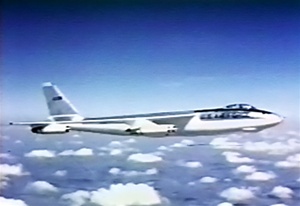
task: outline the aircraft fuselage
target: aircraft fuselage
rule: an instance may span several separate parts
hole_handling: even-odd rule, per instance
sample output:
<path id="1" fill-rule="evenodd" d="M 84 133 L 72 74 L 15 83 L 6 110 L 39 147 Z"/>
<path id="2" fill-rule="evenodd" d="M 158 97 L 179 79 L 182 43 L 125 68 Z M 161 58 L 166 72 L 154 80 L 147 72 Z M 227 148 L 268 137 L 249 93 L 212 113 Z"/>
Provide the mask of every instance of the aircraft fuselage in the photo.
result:
<path id="1" fill-rule="evenodd" d="M 85 118 L 86 123 L 83 123 L 70 125 L 70 130 L 120 135 L 134 135 L 157 136 L 183 136 L 206 135 L 211 135 L 228 133 L 233 132 L 255 132 L 272 127 L 280 123 L 283 119 L 282 117 L 274 113 L 262 110 L 254 109 L 233 109 L 219 108 L 217 109 L 212 109 L 176 112 L 143 114 L 141 115 L 133 115 L 97 118 Z M 148 134 L 142 132 L 143 124 L 139 124 L 140 119 L 149 119 L 154 123 L 158 125 L 168 125 L 165 131 L 155 132 Z M 134 129 L 127 122 L 135 121 L 138 126 Z M 97 120 L 102 120 L 100 125 Z"/>

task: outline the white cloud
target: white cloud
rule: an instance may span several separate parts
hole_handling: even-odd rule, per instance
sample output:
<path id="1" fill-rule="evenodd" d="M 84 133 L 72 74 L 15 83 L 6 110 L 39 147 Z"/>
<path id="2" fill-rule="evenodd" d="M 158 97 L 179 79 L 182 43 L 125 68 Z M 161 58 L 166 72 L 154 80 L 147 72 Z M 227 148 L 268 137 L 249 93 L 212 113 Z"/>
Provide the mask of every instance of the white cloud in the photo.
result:
<path id="1" fill-rule="evenodd" d="M 296 154 L 295 154 L 287 157 L 287 161 L 294 162 L 296 162 L 300 164 L 300 153 Z"/>
<path id="2" fill-rule="evenodd" d="M 127 140 L 123 141 L 126 143 L 136 143 L 136 140 L 132 138 Z"/>
<path id="3" fill-rule="evenodd" d="M 281 186 L 277 186 L 275 187 L 274 187 L 272 191 L 271 190 L 270 194 L 282 199 L 292 198 L 292 197 L 294 193 L 290 188 Z"/>
<path id="4" fill-rule="evenodd" d="M 229 141 L 229 138 L 221 137 L 217 138 L 216 138 L 212 140 L 209 144 L 213 146 L 214 148 L 219 149 L 239 149 L 241 148 L 241 144 L 237 142 L 235 142 Z"/>
<path id="5" fill-rule="evenodd" d="M 232 188 L 225 189 L 225 190 L 221 192 L 220 196 L 226 199 L 227 199 L 227 201 L 234 203 L 246 203 L 250 200 L 254 198 L 255 198 L 255 196 L 253 192 L 249 189 L 243 188 L 230 187 Z"/>
<path id="6" fill-rule="evenodd" d="M 175 148 L 180 148 L 190 146 L 196 143 L 192 140 L 186 139 L 182 140 L 181 142 L 172 144 L 172 145 L 169 146 Z"/>
<path id="7" fill-rule="evenodd" d="M 118 149 L 114 149 L 110 151 L 110 155 L 114 156 L 121 155 L 122 155 L 123 151 L 122 153 L 122 150 Z"/>
<path id="8" fill-rule="evenodd" d="M 0 174 L 0 189 L 1 189 L 5 188 L 8 184 L 9 178 L 6 176 L 4 176 Z"/>
<path id="9" fill-rule="evenodd" d="M 10 176 L 19 176 L 26 175 L 29 174 L 23 171 L 23 166 L 21 164 L 13 165 L 4 164 L 0 164 L 0 189 L 2 189 L 7 186 Z"/>
<path id="10" fill-rule="evenodd" d="M 76 138 L 80 137 L 80 135 L 78 134 L 74 134 L 73 137 Z"/>
<path id="11" fill-rule="evenodd" d="M 297 151 L 300 151 L 300 141 L 297 139 L 289 139 L 285 142 L 276 142 L 270 143 L 262 141 L 258 142 L 247 142 L 243 144 L 243 149 L 249 151 L 253 152 L 257 152 L 266 153 L 272 155 L 282 155 Z"/>
<path id="12" fill-rule="evenodd" d="M 56 155 L 54 151 L 48 150 L 33 150 L 30 152 L 25 154 L 25 157 L 29 157 L 44 158 L 54 158 Z"/>
<path id="13" fill-rule="evenodd" d="M 145 184 L 137 184 L 129 183 L 124 185 L 122 184 L 115 184 L 111 185 L 109 189 L 101 188 L 96 191 L 92 191 L 90 199 L 91 203 L 103 206 L 124 206 L 141 205 L 139 206 L 162 205 L 162 199 L 158 192 L 152 187 Z"/>
<path id="14" fill-rule="evenodd" d="M 17 140 L 13 143 L 18 144 L 24 143 L 20 140 Z"/>
<path id="15" fill-rule="evenodd" d="M 189 182 L 188 183 L 189 186 L 193 186 L 197 184 L 195 183 L 200 183 L 198 182 L 208 184 L 213 183 L 218 181 L 218 179 L 213 177 L 208 176 L 204 176 L 206 177 L 203 177 L 197 181 L 193 181 Z"/>
<path id="16" fill-rule="evenodd" d="M 158 171 L 155 169 L 154 170 L 150 169 L 148 170 L 144 171 L 146 172 L 138 171 L 133 171 L 135 170 L 127 171 L 122 171 L 122 174 L 125 176 L 129 177 L 134 176 L 149 175 L 156 174 L 154 173 Z"/>
<path id="17" fill-rule="evenodd" d="M 167 202 L 165 198 L 161 197 L 159 193 L 152 187 L 146 184 L 137 184 L 129 183 L 127 184 L 112 184 L 108 189 L 104 188 L 101 188 L 95 191 L 90 191 L 92 192 L 87 191 L 79 190 L 75 192 L 66 194 L 61 197 L 61 199 L 66 201 L 72 206 L 82 206 L 86 204 L 92 204 L 104 206 L 128 206 L 137 205 L 141 206 L 162 205 Z"/>
<path id="18" fill-rule="evenodd" d="M 279 161 L 275 163 L 276 168 L 277 167 L 286 168 L 299 168 L 300 166 L 300 153 L 296 153 L 298 154 L 291 155 L 287 157 L 285 161 Z"/>
<path id="19" fill-rule="evenodd" d="M 195 181 L 190 181 L 192 182 L 188 182 L 189 187 L 190 186 L 192 186 L 196 185 L 196 182 Z"/>
<path id="20" fill-rule="evenodd" d="M 270 172 L 255 172 L 251 174 L 250 174 L 245 177 L 246 180 L 257 181 L 266 181 L 276 178 L 276 175 L 274 173 Z"/>
<path id="21" fill-rule="evenodd" d="M 82 190 L 78 190 L 78 191 L 71 193 L 65 194 L 60 198 L 67 201 L 72 206 L 81 206 L 85 204 L 85 203 L 89 201 L 90 197 L 90 193 L 87 191 Z"/>
<path id="22" fill-rule="evenodd" d="M 226 151 L 221 154 L 224 156 L 241 156 L 241 153 L 238 152 Z"/>
<path id="23" fill-rule="evenodd" d="M 127 159 L 128 161 L 132 161 L 146 163 L 150 163 L 163 161 L 162 157 L 157 156 L 149 153 L 148 154 L 146 153 L 137 153 L 135 154 L 131 154 Z"/>
<path id="24" fill-rule="evenodd" d="M 58 192 L 58 188 L 51 184 L 45 181 L 37 181 L 27 184 L 26 189 L 27 191 L 38 194 L 43 195 L 54 193 Z"/>
<path id="25" fill-rule="evenodd" d="M 128 177 L 136 176 L 147 175 L 153 175 L 158 174 L 158 170 L 155 168 L 148 169 L 144 171 L 140 171 L 130 170 L 129 171 L 123 170 L 123 171 L 119 168 L 111 168 L 109 171 L 110 174 L 117 175 L 122 175 Z"/>
<path id="26" fill-rule="evenodd" d="M 243 146 L 243 150 L 244 149 L 248 151 L 259 152 L 268 152 L 269 150 L 269 144 L 267 142 L 261 141 L 259 142 L 245 142 Z"/>
<path id="27" fill-rule="evenodd" d="M 125 152 L 135 152 L 139 151 L 138 149 L 129 147 L 128 148 L 128 143 L 134 143 L 135 141 L 135 139 L 129 139 L 122 142 L 118 141 L 112 141 L 107 145 L 109 146 L 103 147 L 98 148 L 103 151 L 108 153 L 110 155 L 114 155 L 112 156 L 119 155 L 120 155 L 124 153 Z M 101 153 L 101 155 L 105 155 L 105 153 Z M 125 144 L 126 142 L 127 144 Z"/>
<path id="28" fill-rule="evenodd" d="M 233 204 L 228 202 L 224 202 L 217 205 L 218 206 L 233 206 Z"/>
<path id="29" fill-rule="evenodd" d="M 187 145 L 188 146 L 196 144 L 195 143 L 193 140 L 185 139 L 181 141 L 181 144 Z"/>
<path id="30" fill-rule="evenodd" d="M 92 156 L 94 154 L 92 149 L 86 148 L 80 148 L 82 149 L 74 150 L 66 150 L 58 154 L 58 155 L 63 156 Z"/>
<path id="31" fill-rule="evenodd" d="M 241 157 L 241 154 L 237 152 L 223 152 L 222 155 L 224 155 L 227 161 L 233 163 L 251 163 L 255 161 L 255 160 L 252 159 L 247 157 Z"/>
<path id="32" fill-rule="evenodd" d="M 110 174 L 116 175 L 121 174 L 122 170 L 119 168 L 111 168 L 109 171 Z"/>
<path id="33" fill-rule="evenodd" d="M 277 204 L 273 204 L 269 206 L 288 206 L 288 205 L 281 203 Z"/>
<path id="34" fill-rule="evenodd" d="M 179 143 L 175 143 L 169 146 L 175 148 L 188 147 L 186 145 Z"/>
<path id="35" fill-rule="evenodd" d="M 160 146 L 156 149 L 163 151 L 172 151 L 174 150 L 170 148 L 165 146 Z"/>
<path id="36" fill-rule="evenodd" d="M 232 179 L 228 178 L 226 178 L 225 177 L 224 182 L 232 182 Z"/>
<path id="37" fill-rule="evenodd" d="M 242 165 L 238 167 L 234 170 L 236 173 L 252 173 L 256 172 L 257 168 L 256 170 L 255 166 L 243 165 Z"/>
<path id="38" fill-rule="evenodd" d="M 299 164 L 293 163 L 295 162 L 283 161 L 279 161 L 274 164 L 276 167 L 283 168 L 293 168 L 300 167 Z"/>
<path id="39" fill-rule="evenodd" d="M 110 151 L 113 149 L 109 147 L 99 147 L 98 149 L 102 151 L 106 151 L 104 152 Z"/>
<path id="40" fill-rule="evenodd" d="M 197 168 L 202 167 L 202 164 L 200 162 L 196 161 L 189 161 L 185 162 L 183 161 L 179 161 L 178 160 L 177 165 L 190 168 Z"/>
<path id="41" fill-rule="evenodd" d="M 300 142 L 299 138 L 290 138 L 284 141 L 280 141 L 269 143 L 271 142 L 264 141 L 252 142 L 250 141 L 242 143 L 243 142 L 238 142 L 230 141 L 230 138 L 226 137 L 220 137 L 213 139 L 210 143 L 214 148 L 219 149 L 244 150 L 258 153 L 262 153 L 272 155 L 282 155 L 294 152 L 300 151 Z"/>
<path id="42" fill-rule="evenodd" d="M 0 205 L 3 206 L 28 206 L 23 200 L 15 199 L 10 199 L 3 197 L 0 196 Z"/>
<path id="43" fill-rule="evenodd" d="M 57 170 L 57 171 L 53 173 L 53 175 L 59 177 L 66 176 L 67 175 L 67 171 L 65 170 Z"/>
<path id="44" fill-rule="evenodd" d="M 207 176 L 206 177 L 202 177 L 199 181 L 202 183 L 213 183 L 217 181 L 218 181 L 218 179 L 213 177 Z"/>
<path id="45" fill-rule="evenodd" d="M 0 158 L 7 159 L 13 159 L 14 158 L 11 154 L 7 153 L 0 153 Z"/>
<path id="46" fill-rule="evenodd" d="M 25 171 L 24 173 L 22 164 L 12 165 L 4 164 L 0 164 L 0 175 L 7 176 L 20 176 L 25 174 Z"/>
<path id="47" fill-rule="evenodd" d="M 112 141 L 107 145 L 110 147 L 121 147 L 124 145 L 119 141 Z"/>
<path id="48" fill-rule="evenodd" d="M 158 174 L 158 170 L 155 168 L 150 168 L 152 169 L 147 169 L 145 172 L 145 174 L 149 175 L 153 175 Z"/>

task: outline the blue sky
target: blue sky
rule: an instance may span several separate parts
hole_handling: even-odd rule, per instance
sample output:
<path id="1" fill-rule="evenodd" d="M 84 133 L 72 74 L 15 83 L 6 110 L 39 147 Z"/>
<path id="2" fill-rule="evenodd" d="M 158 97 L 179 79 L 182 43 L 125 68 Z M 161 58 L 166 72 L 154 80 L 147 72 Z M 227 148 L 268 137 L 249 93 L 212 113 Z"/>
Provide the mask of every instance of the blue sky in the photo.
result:
<path id="1" fill-rule="evenodd" d="M 40 86 L 43 81 L 51 81 L 58 85 L 69 98 L 85 116 L 94 116 L 191 109 L 220 106 L 235 102 L 246 102 L 258 107 L 275 111 L 294 120 L 299 119 L 299 84 L 300 46 L 299 3 L 279 1 L 226 1 L 210 3 L 206 1 L 167 1 L 161 3 L 150 1 L 91 1 L 83 4 L 76 1 L 50 1 L 21 3 L 8 1 L 4 3 L 3 16 L 3 42 L 2 51 L 3 55 L 2 84 L 2 114 L 5 119 L 23 120 L 27 118 L 38 119 L 48 116 Z"/>

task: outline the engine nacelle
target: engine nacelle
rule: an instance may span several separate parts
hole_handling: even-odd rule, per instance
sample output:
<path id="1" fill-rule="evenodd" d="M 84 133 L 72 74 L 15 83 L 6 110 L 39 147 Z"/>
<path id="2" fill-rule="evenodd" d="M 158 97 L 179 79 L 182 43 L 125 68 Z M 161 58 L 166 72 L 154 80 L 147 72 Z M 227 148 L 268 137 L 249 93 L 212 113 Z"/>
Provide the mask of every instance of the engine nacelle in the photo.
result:
<path id="1" fill-rule="evenodd" d="M 130 132 L 132 133 L 130 134 L 142 135 L 155 137 L 159 137 L 168 136 L 176 133 L 177 132 L 177 128 L 175 125 L 169 124 L 163 124 L 159 125 L 152 125 L 146 126 L 146 125 L 139 128 L 133 129 L 126 130 Z"/>
<path id="2" fill-rule="evenodd" d="M 32 127 L 31 131 L 34 133 L 41 134 L 61 134 L 69 132 L 70 128 L 66 125 L 58 124 L 50 124 L 46 126 L 38 126 Z"/>

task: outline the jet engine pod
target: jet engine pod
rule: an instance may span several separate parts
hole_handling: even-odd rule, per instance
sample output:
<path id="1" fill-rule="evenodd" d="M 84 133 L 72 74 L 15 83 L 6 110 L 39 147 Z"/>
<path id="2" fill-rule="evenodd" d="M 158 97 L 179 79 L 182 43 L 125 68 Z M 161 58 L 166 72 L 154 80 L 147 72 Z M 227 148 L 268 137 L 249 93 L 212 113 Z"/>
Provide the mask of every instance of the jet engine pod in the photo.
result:
<path id="1" fill-rule="evenodd" d="M 48 124 L 50 125 L 42 126 L 38 126 L 32 127 L 31 131 L 34 133 L 41 134 L 61 134 L 69 132 L 70 129 L 69 126 L 60 124 Z"/>
<path id="2" fill-rule="evenodd" d="M 157 125 L 145 126 L 141 127 L 136 131 L 138 134 L 153 137 L 162 137 L 171 135 L 176 133 L 177 131 L 177 127 L 175 125 L 169 124 L 160 124 L 162 125 Z"/>

